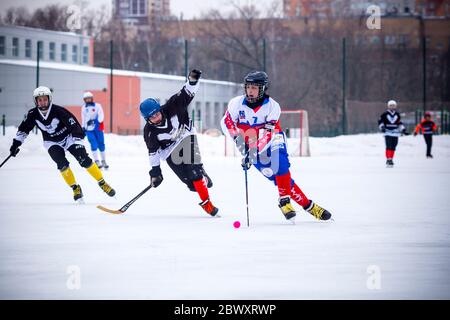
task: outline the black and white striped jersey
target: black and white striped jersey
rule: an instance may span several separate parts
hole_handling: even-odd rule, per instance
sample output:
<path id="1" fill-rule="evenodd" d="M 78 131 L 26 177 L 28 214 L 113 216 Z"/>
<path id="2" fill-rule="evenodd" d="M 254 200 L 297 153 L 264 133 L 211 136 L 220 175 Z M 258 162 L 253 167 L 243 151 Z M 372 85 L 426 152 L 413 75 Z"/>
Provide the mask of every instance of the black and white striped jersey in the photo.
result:
<path id="1" fill-rule="evenodd" d="M 385 133 L 383 133 L 387 136 L 400 136 L 402 132 L 405 128 L 401 120 L 401 117 L 399 113 L 395 110 L 386 110 L 380 117 L 378 121 L 378 123 L 380 130 L 385 129 Z"/>
<path id="2" fill-rule="evenodd" d="M 64 108 L 58 105 L 52 104 L 45 116 L 40 111 L 36 106 L 27 113 L 26 117 L 19 126 L 15 139 L 23 143 L 31 130 L 36 126 L 41 130 L 44 142 L 56 142 L 58 143 L 64 141 L 70 135 L 75 138 L 83 139 L 85 135 L 80 124 L 74 115 Z"/>
<path id="3" fill-rule="evenodd" d="M 196 132 L 187 110 L 189 105 L 193 99 L 195 94 L 198 89 L 198 83 L 195 85 L 190 85 L 188 81 L 183 88 L 169 99 L 165 104 L 161 106 L 161 111 L 163 115 L 163 120 L 161 124 L 157 125 L 151 124 L 147 122 L 144 128 L 144 137 L 149 153 L 151 166 L 159 166 L 161 158 L 165 161 L 172 151 L 186 136 L 195 134 Z"/>

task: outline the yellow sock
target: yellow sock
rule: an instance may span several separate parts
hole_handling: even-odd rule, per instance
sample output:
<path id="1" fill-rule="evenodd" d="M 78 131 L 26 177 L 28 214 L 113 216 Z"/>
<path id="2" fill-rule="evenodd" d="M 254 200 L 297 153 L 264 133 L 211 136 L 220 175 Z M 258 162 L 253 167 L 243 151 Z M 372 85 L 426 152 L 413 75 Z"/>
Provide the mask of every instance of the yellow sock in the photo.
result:
<path id="1" fill-rule="evenodd" d="M 76 181 L 73 173 L 69 166 L 68 168 L 60 172 L 62 176 L 65 181 L 70 187 L 76 184 Z"/>
<path id="2" fill-rule="evenodd" d="M 102 173 L 98 167 L 94 162 L 90 167 L 86 169 L 91 176 L 98 181 L 102 180 L 103 178 L 103 177 Z"/>

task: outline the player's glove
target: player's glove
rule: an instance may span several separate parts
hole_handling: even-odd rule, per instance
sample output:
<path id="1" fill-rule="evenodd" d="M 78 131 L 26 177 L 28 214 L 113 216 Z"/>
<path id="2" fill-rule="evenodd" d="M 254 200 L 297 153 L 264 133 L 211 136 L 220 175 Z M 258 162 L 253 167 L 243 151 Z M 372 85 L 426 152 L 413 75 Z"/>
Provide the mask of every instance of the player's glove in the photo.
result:
<path id="1" fill-rule="evenodd" d="M 234 141 L 236 145 L 237 148 L 241 154 L 241 155 L 245 156 L 246 155 L 249 148 L 245 141 L 244 137 L 240 135 L 236 135 L 238 136 L 234 137 Z"/>
<path id="2" fill-rule="evenodd" d="M 410 135 L 411 134 L 407 132 L 406 129 L 403 129 L 402 132 L 402 134 L 406 136 Z"/>
<path id="3" fill-rule="evenodd" d="M 196 85 L 201 76 L 202 73 L 203 72 L 197 69 L 192 69 L 194 70 L 191 70 L 188 77 L 189 83 L 191 85 Z"/>
<path id="4" fill-rule="evenodd" d="M 19 147 L 22 143 L 19 141 L 15 139 L 13 139 L 13 142 L 10 148 L 10 153 L 14 158 L 17 155 L 20 150 Z"/>
<path id="5" fill-rule="evenodd" d="M 162 183 L 163 179 L 162 173 L 160 167 L 161 166 L 153 166 L 149 173 L 150 175 L 150 183 L 153 188 L 155 188 L 159 186 Z"/>
<path id="6" fill-rule="evenodd" d="M 417 132 L 414 132 L 413 135 L 414 137 L 417 136 Z"/>
<path id="7" fill-rule="evenodd" d="M 244 170 L 246 170 L 250 169 L 251 165 L 257 162 L 257 149 L 255 148 L 250 148 L 246 154 L 245 154 L 243 159 L 241 165 Z"/>
<path id="8" fill-rule="evenodd" d="M 385 133 L 386 132 L 386 128 L 384 127 L 383 127 L 380 129 L 382 133 Z"/>
<path id="9" fill-rule="evenodd" d="M 87 124 L 88 127 L 95 124 L 95 121 L 93 120 L 89 120 L 88 119 Z"/>

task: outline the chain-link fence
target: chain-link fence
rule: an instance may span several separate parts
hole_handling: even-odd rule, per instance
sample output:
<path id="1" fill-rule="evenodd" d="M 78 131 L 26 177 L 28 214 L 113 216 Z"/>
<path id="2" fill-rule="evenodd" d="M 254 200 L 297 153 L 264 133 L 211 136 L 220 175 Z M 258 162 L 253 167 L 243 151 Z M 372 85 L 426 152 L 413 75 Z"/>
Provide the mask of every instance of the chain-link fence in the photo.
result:
<path id="1" fill-rule="evenodd" d="M 189 110 L 199 131 L 217 128 L 231 97 L 243 94 L 242 81 L 245 74 L 254 69 L 266 70 L 270 78 L 269 94 L 286 110 L 308 110 L 310 135 L 315 136 L 376 132 L 378 116 L 385 110 L 387 100 L 393 99 L 398 102 L 400 112 L 406 115 L 414 113 L 414 122 L 420 121 L 418 111 L 432 111 L 443 133 L 448 132 L 448 115 L 450 101 L 449 82 L 450 66 L 449 37 L 441 36 L 425 37 L 411 30 L 392 34 L 380 31 L 370 35 L 360 32 L 365 26 L 358 26 L 344 37 L 329 26 L 323 29 L 320 19 L 313 22 L 290 22 L 289 29 L 283 19 L 255 20 L 252 27 L 240 20 L 213 24 L 196 22 L 195 29 L 189 29 L 179 22 L 171 24 L 181 31 L 175 34 L 144 28 L 113 26 L 91 42 L 75 36 L 77 42 L 69 45 L 65 39 L 44 41 L 18 37 L 18 41 L 5 37 L 3 50 L 17 56 L 7 60 L 0 60 L 0 108 L 8 124 L 18 124 L 27 110 L 32 106 L 31 92 L 38 84 L 50 87 L 54 95 L 54 103 L 63 105 L 80 117 L 83 91 L 91 91 L 96 101 L 104 106 L 106 131 L 122 134 L 139 134 L 144 126 L 138 110 L 140 101 L 148 97 L 154 97 L 163 103 L 181 88 L 191 67 L 203 70 L 203 84 Z"/>

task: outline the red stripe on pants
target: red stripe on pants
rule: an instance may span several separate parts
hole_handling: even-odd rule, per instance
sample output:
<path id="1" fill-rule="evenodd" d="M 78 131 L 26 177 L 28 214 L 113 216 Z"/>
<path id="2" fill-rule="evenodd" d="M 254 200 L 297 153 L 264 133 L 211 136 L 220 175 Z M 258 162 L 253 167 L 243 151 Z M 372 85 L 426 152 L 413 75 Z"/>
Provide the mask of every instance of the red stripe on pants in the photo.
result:
<path id="1" fill-rule="evenodd" d="M 291 198 L 300 205 L 304 208 L 308 206 L 310 203 L 310 201 L 296 183 L 294 183 L 291 189 Z"/>

